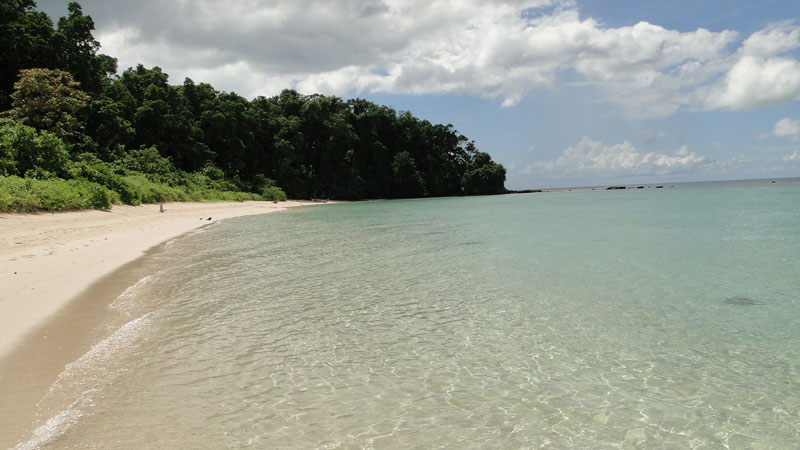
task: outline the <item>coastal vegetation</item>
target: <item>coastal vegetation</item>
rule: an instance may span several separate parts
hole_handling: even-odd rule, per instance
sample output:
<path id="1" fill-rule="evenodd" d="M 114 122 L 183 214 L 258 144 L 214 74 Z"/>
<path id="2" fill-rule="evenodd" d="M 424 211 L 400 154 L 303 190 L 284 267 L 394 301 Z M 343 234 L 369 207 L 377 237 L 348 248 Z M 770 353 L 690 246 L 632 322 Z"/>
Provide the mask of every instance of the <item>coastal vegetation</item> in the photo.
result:
<path id="1" fill-rule="evenodd" d="M 93 38 L 94 23 L 77 2 L 68 3 L 68 14 L 55 23 L 30 0 L 10 0 L 0 4 L 0 155 L 0 211 L 60 210 L 90 208 L 108 209 L 112 204 L 136 204 L 163 201 L 264 199 L 278 202 L 288 197 L 351 199 L 495 194 L 504 193 L 505 169 L 450 125 L 433 124 L 412 115 L 362 99 L 345 100 L 336 96 L 306 95 L 287 89 L 277 96 L 248 99 L 187 78 L 180 85 L 169 85 L 168 75 L 159 68 L 140 65 L 117 74 L 116 58 L 98 53 L 101 44 Z"/>

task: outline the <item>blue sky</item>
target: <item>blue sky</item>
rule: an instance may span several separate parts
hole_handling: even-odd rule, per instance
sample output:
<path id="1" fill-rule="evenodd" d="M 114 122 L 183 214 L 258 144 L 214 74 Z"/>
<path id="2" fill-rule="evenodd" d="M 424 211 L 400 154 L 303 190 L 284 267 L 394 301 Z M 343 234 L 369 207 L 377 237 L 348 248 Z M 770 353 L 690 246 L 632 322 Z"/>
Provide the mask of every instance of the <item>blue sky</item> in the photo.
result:
<path id="1" fill-rule="evenodd" d="M 186 77 L 249 97 L 275 94 L 288 87 L 302 92 L 366 98 L 438 123 L 450 123 L 508 169 L 507 187 L 514 189 L 656 182 L 800 176 L 800 1 L 777 0 L 754 2 L 711 0 L 675 0 L 670 2 L 593 0 L 328 0 L 233 0 L 226 2 L 187 0 L 181 2 L 90 0 L 80 3 L 95 20 L 102 51 L 119 58 L 121 69 L 140 63 L 162 67 L 176 84 Z M 66 1 L 39 1 L 40 7 L 55 18 L 66 12 Z"/>

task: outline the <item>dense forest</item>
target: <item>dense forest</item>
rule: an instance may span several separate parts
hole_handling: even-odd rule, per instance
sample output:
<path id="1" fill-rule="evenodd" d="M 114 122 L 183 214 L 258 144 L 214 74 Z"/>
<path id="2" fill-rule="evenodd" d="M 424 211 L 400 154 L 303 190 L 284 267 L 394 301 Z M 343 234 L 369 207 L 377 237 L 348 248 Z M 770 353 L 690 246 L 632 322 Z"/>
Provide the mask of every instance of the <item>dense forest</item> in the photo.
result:
<path id="1" fill-rule="evenodd" d="M 303 95 L 288 89 L 277 96 L 247 99 L 186 78 L 181 85 L 170 85 L 168 75 L 157 67 L 136 66 L 117 75 L 117 59 L 98 53 L 100 46 L 93 36 L 94 23 L 77 2 L 69 3 L 67 15 L 54 24 L 47 14 L 37 10 L 34 0 L 4 0 L 0 5 L 0 112 L 0 210 L 65 209 L 80 207 L 108 208 L 113 203 L 137 204 L 143 202 L 179 200 L 312 198 L 352 199 L 495 194 L 505 192 L 505 169 L 449 125 L 435 124 L 362 99 L 344 100 L 335 96 Z"/>

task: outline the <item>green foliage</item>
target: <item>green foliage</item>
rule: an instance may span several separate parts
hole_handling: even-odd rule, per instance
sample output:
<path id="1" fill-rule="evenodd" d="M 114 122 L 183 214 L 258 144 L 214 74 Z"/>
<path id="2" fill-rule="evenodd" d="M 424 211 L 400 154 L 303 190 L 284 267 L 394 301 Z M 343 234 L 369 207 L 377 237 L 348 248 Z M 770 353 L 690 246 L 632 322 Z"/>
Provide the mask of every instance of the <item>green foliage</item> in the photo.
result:
<path id="1" fill-rule="evenodd" d="M 477 152 L 469 168 L 464 174 L 462 180 L 462 187 L 465 194 L 473 195 L 501 194 L 506 192 L 504 185 L 506 177 L 506 171 L 503 166 L 492 161 L 489 155 L 485 153 Z"/>
<path id="2" fill-rule="evenodd" d="M 275 186 L 275 180 L 271 179 L 260 173 L 253 176 L 250 185 L 250 192 L 258 192 L 263 191 L 264 188 L 272 186 Z"/>
<path id="3" fill-rule="evenodd" d="M 116 73 L 116 60 L 106 55 L 98 55 L 99 44 L 92 35 L 94 23 L 91 17 L 83 15 L 80 5 L 73 2 L 68 4 L 68 15 L 59 19 L 57 29 L 45 12 L 36 10 L 36 2 L 32 0 L 3 0 L 0 4 L 0 111 L 10 108 L 10 94 L 21 70 L 37 67 L 62 70 L 70 72 L 76 81 L 80 83 L 85 91 L 94 94 L 100 93 L 110 76 Z"/>
<path id="4" fill-rule="evenodd" d="M 7 110 L 10 106 L 10 96 L 19 71 L 26 68 L 46 66 L 45 62 L 54 60 L 56 53 L 54 42 L 55 31 L 52 22 L 46 13 L 35 10 L 36 4 L 33 0 L 5 0 L 0 3 L 0 72 L 0 110 Z"/>
<path id="5" fill-rule="evenodd" d="M 172 202 L 187 201 L 198 201 L 203 199 L 202 195 L 194 194 L 181 187 L 175 187 L 164 183 L 153 181 L 143 174 L 133 174 L 125 177 L 124 180 L 131 186 L 142 203 Z"/>
<path id="6" fill-rule="evenodd" d="M 9 177 L 0 177 L 0 212 L 28 212 L 40 210 L 58 211 L 84 209 L 109 209 L 112 204 L 113 193 L 101 185 L 84 180 L 73 180 L 51 179 L 47 180 L 25 179 L 14 176 Z"/>
<path id="7" fill-rule="evenodd" d="M 0 3 L 0 111 L 14 106 L 6 115 L 17 121 L 0 121 L 0 175 L 15 175 L 56 182 L 59 178 L 102 188 L 89 203 L 101 205 L 108 201 L 128 203 L 194 200 L 235 200 L 295 197 L 313 197 L 347 199 L 487 194 L 504 192 L 505 169 L 450 125 L 435 124 L 362 99 L 343 100 L 334 96 L 304 95 L 289 89 L 274 97 L 248 100 L 236 94 L 217 91 L 213 86 L 186 78 L 181 85 L 169 85 L 169 76 L 157 67 L 136 66 L 115 77 L 116 59 L 97 53 L 100 44 L 93 38 L 94 22 L 75 1 L 68 4 L 66 16 L 58 20 L 56 28 L 46 14 L 36 11 L 33 0 L 11 0 Z M 62 208 L 58 202 L 39 202 L 35 208 Z"/>
<path id="8" fill-rule="evenodd" d="M 7 119 L 0 119 L 0 175 L 24 175 L 28 173 L 37 178 L 49 178 L 53 176 L 62 176 L 66 174 L 69 159 L 69 155 L 62 141 L 54 135 L 46 131 L 38 132 L 33 128 L 15 122 Z"/>
<path id="9" fill-rule="evenodd" d="M 126 150 L 113 150 L 124 142 L 128 148 L 156 148 L 160 157 L 169 159 L 177 171 L 196 172 L 214 181 L 207 187 L 223 191 L 247 190 L 261 193 L 268 178 L 292 197 L 367 198 L 461 195 L 472 190 L 472 183 L 465 192 L 462 182 L 476 151 L 474 145 L 449 125 L 434 125 L 405 112 L 400 114 L 389 108 L 358 99 L 345 102 L 340 98 L 317 95 L 305 96 L 288 90 L 273 98 L 258 97 L 250 102 L 235 94 L 219 92 L 207 84 L 196 84 L 187 78 L 181 86 L 169 86 L 167 76 L 158 68 L 147 69 L 140 65 L 124 72 L 120 78 L 109 83 L 104 93 L 104 112 L 119 111 L 120 119 L 102 130 L 124 130 L 128 123 L 135 131 L 103 134 L 98 126 L 92 136 L 106 153 L 112 152 L 124 167 L 155 174 L 152 163 L 148 168 L 125 161 Z M 182 182 L 162 174 L 154 180 L 175 184 Z"/>
<path id="10" fill-rule="evenodd" d="M 216 181 L 220 181 L 224 179 L 225 175 L 223 171 L 219 168 L 212 164 L 208 164 L 202 169 L 201 173 L 210 179 Z"/>
<path id="11" fill-rule="evenodd" d="M 287 201 L 287 196 L 283 190 L 275 186 L 268 186 L 263 189 L 261 196 L 264 200 L 269 201 Z"/>
<path id="12" fill-rule="evenodd" d="M 19 81 L 14 84 L 14 91 L 11 95 L 13 108 L 9 112 L 10 117 L 18 122 L 35 128 L 41 131 L 48 131 L 63 139 L 77 140 L 83 124 L 78 121 L 77 113 L 86 106 L 89 96 L 79 89 L 79 85 L 67 71 L 34 68 L 21 71 Z"/>
<path id="13" fill-rule="evenodd" d="M 75 186 L 81 187 L 89 192 L 85 199 L 87 208 L 107 210 L 111 208 L 112 204 L 112 192 L 108 189 L 98 184 L 84 181 L 85 180 L 71 180 L 67 182 Z"/>
<path id="14" fill-rule="evenodd" d="M 408 152 L 402 151 L 395 155 L 392 165 L 392 170 L 395 189 L 395 196 L 402 197 L 417 197 L 425 195 L 424 183 L 421 176 L 416 167 L 415 161 Z"/>
<path id="15" fill-rule="evenodd" d="M 100 47 L 100 43 L 93 38 L 94 22 L 92 18 L 83 14 L 81 6 L 76 2 L 70 2 L 67 7 L 68 15 L 59 19 L 55 39 L 55 45 L 59 51 L 57 61 L 58 67 L 71 73 L 87 92 L 99 93 L 108 77 L 116 72 L 117 68 L 116 59 L 105 55 L 96 55 Z"/>
<path id="16" fill-rule="evenodd" d="M 107 96 L 103 95 L 94 99 L 90 102 L 86 126 L 87 132 L 92 135 L 95 141 L 99 144 L 98 153 L 105 160 L 109 160 L 123 152 L 125 147 L 133 138 L 135 131 L 130 121 L 123 116 L 123 106 Z"/>
<path id="17" fill-rule="evenodd" d="M 17 146 L 13 143 L 12 138 L 15 137 L 6 131 L 5 127 L 0 124 L 0 176 L 5 176 L 17 174 Z"/>
<path id="18" fill-rule="evenodd" d="M 80 162 L 73 164 L 70 170 L 71 178 L 84 179 L 99 184 L 117 193 L 122 202 L 129 205 L 139 205 L 142 201 L 141 193 L 136 190 L 122 175 L 124 171 L 117 169 L 113 166 L 100 162 Z"/>
<path id="19" fill-rule="evenodd" d="M 153 179 L 158 181 L 165 182 L 173 178 L 176 169 L 169 158 L 165 158 L 161 156 L 156 147 L 143 147 L 137 150 L 124 151 L 120 157 L 116 161 L 118 165 L 132 171 L 141 172 L 147 174 Z"/>
<path id="20" fill-rule="evenodd" d="M 181 174 L 178 178 L 180 184 L 171 184 L 155 181 L 146 174 L 133 172 L 122 178 L 131 187 L 142 203 L 194 201 L 233 201 L 262 200 L 258 194 L 214 188 L 214 182 L 198 174 Z"/>

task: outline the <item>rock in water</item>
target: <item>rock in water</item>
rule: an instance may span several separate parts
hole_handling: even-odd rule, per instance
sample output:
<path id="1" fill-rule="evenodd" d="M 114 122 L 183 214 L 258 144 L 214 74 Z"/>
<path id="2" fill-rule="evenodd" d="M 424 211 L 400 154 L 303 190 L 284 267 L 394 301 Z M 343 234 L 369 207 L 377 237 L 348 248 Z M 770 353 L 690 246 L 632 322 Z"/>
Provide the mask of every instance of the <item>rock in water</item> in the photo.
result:
<path id="1" fill-rule="evenodd" d="M 722 302 L 726 304 L 745 306 L 749 306 L 758 305 L 759 303 L 750 298 L 744 297 L 728 297 Z"/>

